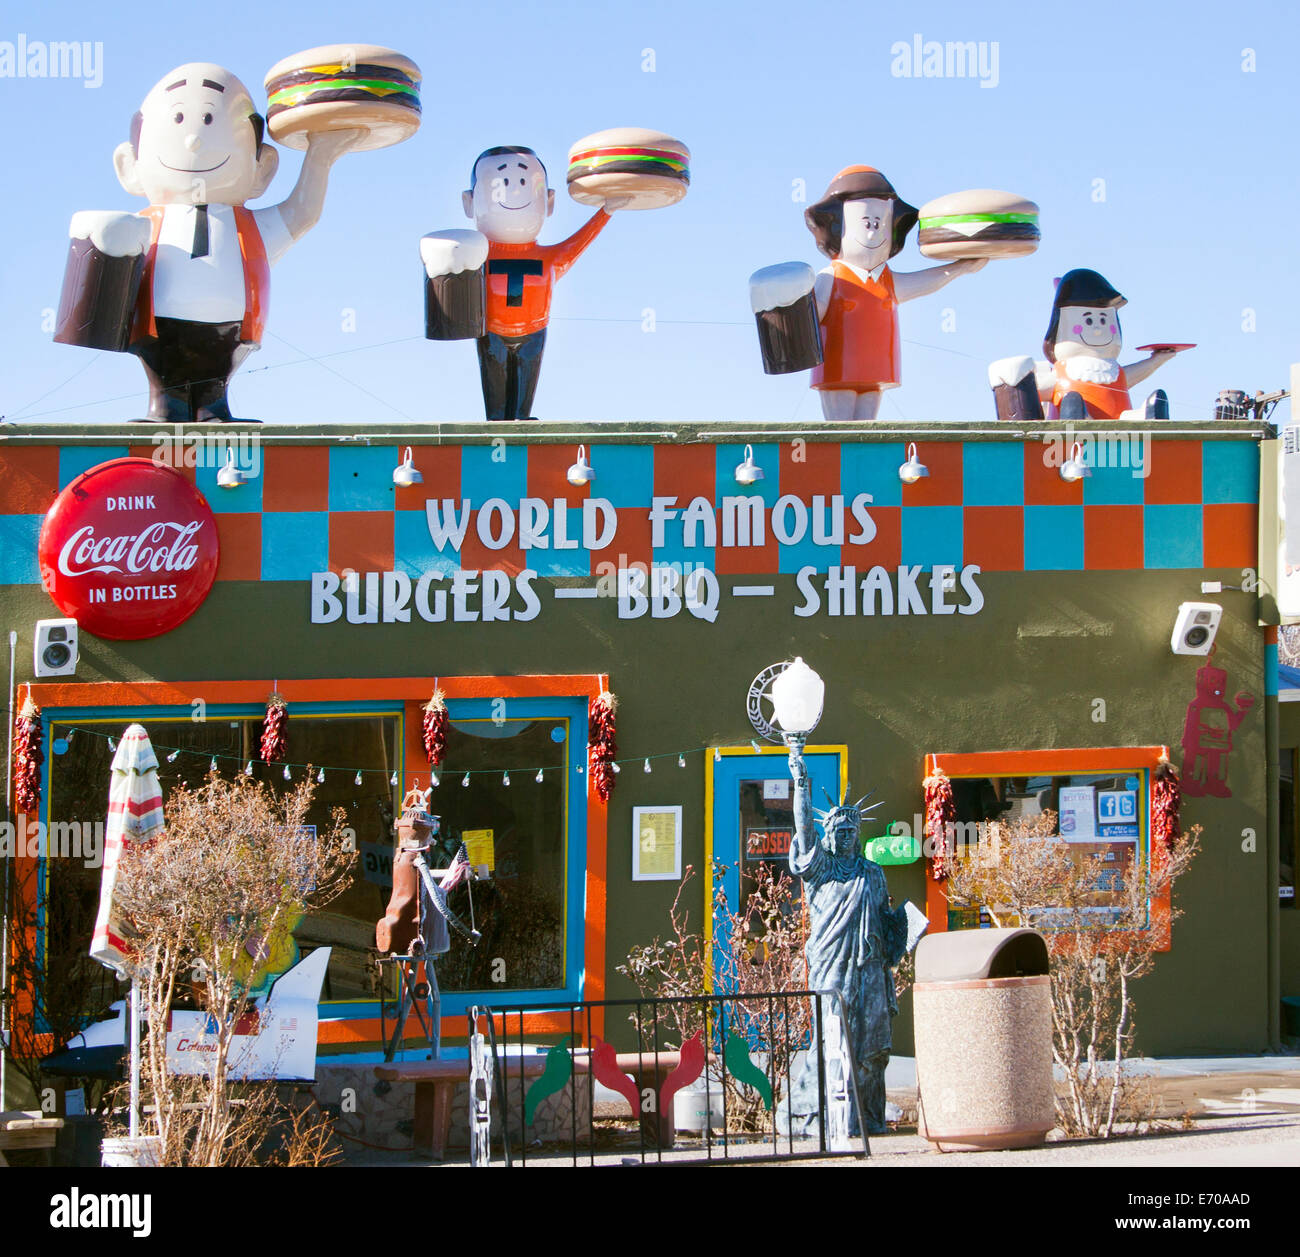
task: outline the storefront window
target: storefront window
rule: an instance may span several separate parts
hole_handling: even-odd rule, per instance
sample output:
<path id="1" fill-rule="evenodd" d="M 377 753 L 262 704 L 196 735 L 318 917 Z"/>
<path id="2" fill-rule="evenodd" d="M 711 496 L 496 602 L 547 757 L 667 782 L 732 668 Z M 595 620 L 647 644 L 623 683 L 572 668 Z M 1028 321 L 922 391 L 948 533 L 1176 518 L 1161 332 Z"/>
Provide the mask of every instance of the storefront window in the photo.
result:
<path id="1" fill-rule="evenodd" d="M 1145 856 L 1145 784 L 1142 773 L 1123 772 L 983 778 L 957 778 L 952 782 L 959 852 L 984 839 L 984 825 L 997 820 L 1011 826 L 1049 811 L 1056 814 L 1055 836 L 1067 843 L 1074 864 L 1088 867 L 1094 889 L 1088 911 L 1100 926 L 1113 922 L 1122 914 L 1124 897 L 1134 871 Z M 949 907 L 949 929 L 984 928 L 992 925 L 988 907 L 1003 920 L 997 904 L 984 907 Z M 1034 925 L 1050 927 L 1054 913 L 1050 903 L 1035 915 Z"/>
<path id="2" fill-rule="evenodd" d="M 447 992 L 557 989 L 564 986 L 566 853 L 566 812 L 569 790 L 566 753 L 567 723 L 556 719 L 494 721 L 490 719 L 453 719 L 449 729 L 442 781 L 429 806 L 441 815 L 442 857 L 435 863 L 446 866 L 460 842 L 465 840 L 472 864 L 488 864 L 491 876 L 451 893 L 450 907 L 468 921 L 472 896 L 474 921 L 483 938 L 475 947 L 453 932 L 451 950 L 437 962 L 439 986 Z"/>
<path id="3" fill-rule="evenodd" d="M 354 881 L 347 891 L 320 911 L 307 914 L 294 928 L 294 939 L 303 954 L 327 944 L 332 950 L 321 998 L 326 1001 L 373 999 L 378 994 L 373 948 L 375 923 L 382 915 L 389 894 L 381 873 L 372 875 L 366 857 L 375 852 L 391 852 L 397 789 L 390 780 L 397 765 L 398 715 L 294 715 L 291 720 L 288 751 L 292 777 L 300 781 L 309 763 L 315 773 L 325 770 L 306 823 L 325 829 L 335 808 L 343 808 L 359 848 Z M 180 785 L 200 785 L 212 769 L 232 780 L 252 762 L 254 776 L 279 793 L 292 787 L 280 767 L 269 767 L 256 758 L 262 714 L 219 716 L 209 712 L 206 721 L 122 713 L 109 721 L 90 719 L 53 722 L 50 735 L 51 762 L 48 822 L 54 835 L 56 825 L 77 822 L 79 831 L 104 820 L 113 752 L 108 742 L 135 718 L 148 729 L 157 757 L 164 799 Z M 71 959 L 61 951 L 88 948 L 98 903 L 100 880 L 98 862 L 55 857 L 46 862 L 46 971 Z M 103 1004 L 117 997 L 116 986 L 108 970 L 103 970 Z"/>

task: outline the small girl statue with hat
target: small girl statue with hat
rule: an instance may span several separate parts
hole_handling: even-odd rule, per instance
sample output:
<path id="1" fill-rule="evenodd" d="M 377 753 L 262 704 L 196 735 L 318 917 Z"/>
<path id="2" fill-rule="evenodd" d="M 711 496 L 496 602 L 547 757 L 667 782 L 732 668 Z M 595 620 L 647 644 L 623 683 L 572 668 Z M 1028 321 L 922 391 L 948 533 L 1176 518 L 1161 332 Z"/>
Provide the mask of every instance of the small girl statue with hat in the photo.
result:
<path id="1" fill-rule="evenodd" d="M 1128 300 L 1101 275 L 1092 269 L 1076 268 L 1057 279 L 1049 324 L 1042 344 L 1046 361 L 1036 362 L 1024 355 L 999 360 L 989 365 L 989 377 L 1000 420 L 1019 422 L 1041 420 L 1045 417 L 1064 422 L 1138 420 L 1168 420 L 1169 408 L 1165 392 L 1159 388 L 1150 394 L 1141 413 L 1132 407 L 1130 391 L 1180 351 L 1195 346 L 1165 343 L 1141 347 L 1153 351 L 1146 357 L 1121 366 L 1122 339 L 1118 311 Z"/>
<path id="2" fill-rule="evenodd" d="M 887 262 L 900 252 L 919 212 L 901 199 L 887 178 L 872 166 L 854 165 L 841 170 L 830 183 L 823 198 L 805 211 L 805 220 L 821 252 L 832 260 L 816 277 L 814 293 L 822 334 L 823 362 L 812 371 L 811 386 L 819 391 L 826 420 L 875 420 L 883 390 L 897 387 L 901 380 L 901 346 L 897 304 L 937 291 L 960 275 L 981 270 L 987 258 L 956 260 L 914 272 L 893 272 Z"/>

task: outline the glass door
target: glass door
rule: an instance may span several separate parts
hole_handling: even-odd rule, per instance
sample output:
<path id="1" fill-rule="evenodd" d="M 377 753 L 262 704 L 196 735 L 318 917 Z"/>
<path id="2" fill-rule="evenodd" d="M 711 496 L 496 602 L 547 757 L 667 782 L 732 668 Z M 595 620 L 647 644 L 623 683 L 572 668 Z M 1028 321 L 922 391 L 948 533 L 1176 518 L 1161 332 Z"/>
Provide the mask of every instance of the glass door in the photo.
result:
<path id="1" fill-rule="evenodd" d="M 777 872 L 788 872 L 788 855 L 794 827 L 793 790 L 785 747 L 770 747 L 760 752 L 722 748 L 708 760 L 710 809 L 709 841 L 706 848 L 706 896 L 711 906 L 718 876 L 730 911 L 742 914 L 759 866 L 766 863 Z M 816 747 L 805 750 L 814 808 L 826 809 L 828 796 L 839 802 L 848 766 L 845 747 Z M 720 931 L 720 922 L 713 921 L 713 931 Z"/>

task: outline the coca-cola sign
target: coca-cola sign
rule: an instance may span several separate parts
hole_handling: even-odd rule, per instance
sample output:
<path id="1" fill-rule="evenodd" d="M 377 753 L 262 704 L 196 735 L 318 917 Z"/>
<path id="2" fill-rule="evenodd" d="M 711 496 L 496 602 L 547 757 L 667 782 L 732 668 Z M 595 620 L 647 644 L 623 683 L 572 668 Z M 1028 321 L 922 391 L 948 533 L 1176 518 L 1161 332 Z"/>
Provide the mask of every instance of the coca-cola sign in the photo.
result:
<path id="1" fill-rule="evenodd" d="M 201 493 L 177 471 L 143 458 L 121 458 L 98 465 L 81 474 L 62 491 L 45 518 L 39 540 L 39 563 L 43 583 L 54 602 L 86 632 L 112 640 L 139 639 L 166 633 L 187 619 L 208 596 L 220 558 L 216 521 Z"/>

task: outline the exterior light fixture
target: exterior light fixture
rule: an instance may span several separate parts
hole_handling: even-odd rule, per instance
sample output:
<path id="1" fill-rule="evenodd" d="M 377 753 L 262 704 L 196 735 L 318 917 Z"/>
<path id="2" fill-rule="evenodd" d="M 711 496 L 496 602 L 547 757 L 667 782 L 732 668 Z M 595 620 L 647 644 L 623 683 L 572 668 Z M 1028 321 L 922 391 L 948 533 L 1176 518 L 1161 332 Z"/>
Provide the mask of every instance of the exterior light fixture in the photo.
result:
<path id="1" fill-rule="evenodd" d="M 247 474 L 235 465 L 233 449 L 228 449 L 225 465 L 218 471 L 217 478 L 218 486 L 222 488 L 236 488 L 245 483 L 249 478 Z"/>
<path id="2" fill-rule="evenodd" d="M 825 689 L 823 679 L 798 656 L 774 680 L 770 689 L 777 723 L 785 734 L 805 738 L 812 732 L 821 718 Z"/>
<path id="3" fill-rule="evenodd" d="M 916 443 L 910 443 L 907 448 L 907 460 L 898 468 L 898 474 L 901 481 L 907 484 L 914 484 L 921 478 L 929 476 L 929 469 L 918 459 Z"/>
<path id="4" fill-rule="evenodd" d="M 423 482 L 423 477 L 419 470 L 414 467 L 412 447 L 408 446 L 405 451 L 405 456 L 402 462 L 393 472 L 393 483 L 399 487 L 408 488 Z"/>
<path id="5" fill-rule="evenodd" d="M 588 484 L 595 479 L 595 473 L 587 459 L 584 445 L 579 445 L 577 461 L 570 466 L 566 474 L 568 482 L 577 487 Z"/>
<path id="6" fill-rule="evenodd" d="M 760 672 L 751 684 L 747 699 L 747 714 L 754 731 L 770 741 L 802 746 L 821 718 L 825 689 L 824 680 L 799 657 L 792 662 L 771 665 Z M 771 702 L 774 711 L 771 721 L 763 713 L 762 704 L 764 699 Z"/>
<path id="7" fill-rule="evenodd" d="M 1062 465 L 1059 471 L 1060 477 L 1067 482 L 1074 482 L 1091 475 L 1091 471 L 1084 460 L 1081 443 L 1076 442 L 1072 445 L 1069 458 Z"/>
<path id="8" fill-rule="evenodd" d="M 745 449 L 745 456 L 742 462 L 736 466 L 734 475 L 736 482 L 742 485 L 749 485 L 765 479 L 765 474 L 762 468 L 754 461 L 752 445 L 746 444 Z"/>

